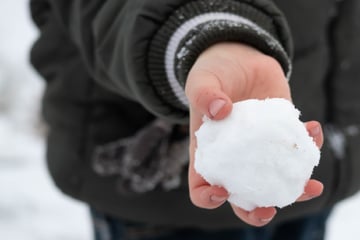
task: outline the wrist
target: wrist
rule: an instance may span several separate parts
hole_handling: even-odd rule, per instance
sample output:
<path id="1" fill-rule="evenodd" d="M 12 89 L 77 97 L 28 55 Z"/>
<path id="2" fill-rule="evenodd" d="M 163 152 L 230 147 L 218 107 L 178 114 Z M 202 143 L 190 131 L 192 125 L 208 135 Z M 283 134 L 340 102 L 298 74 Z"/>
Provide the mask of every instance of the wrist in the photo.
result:
<path id="1" fill-rule="evenodd" d="M 250 45 L 271 56 L 277 60 L 286 74 L 290 74 L 290 60 L 291 48 L 289 38 L 289 34 L 285 23 L 279 20 L 280 13 L 275 9 L 270 9 L 269 5 L 263 6 L 252 6 L 256 3 L 247 3 L 230 0 L 209 3 L 210 2 L 201 0 L 191 2 L 175 11 L 154 37 L 150 49 L 148 65 L 150 78 L 154 87 L 164 99 L 168 103 L 179 109 L 187 109 L 188 103 L 184 93 L 184 88 L 186 80 L 190 70 L 201 53 L 213 45 L 222 42 L 241 42 Z"/>

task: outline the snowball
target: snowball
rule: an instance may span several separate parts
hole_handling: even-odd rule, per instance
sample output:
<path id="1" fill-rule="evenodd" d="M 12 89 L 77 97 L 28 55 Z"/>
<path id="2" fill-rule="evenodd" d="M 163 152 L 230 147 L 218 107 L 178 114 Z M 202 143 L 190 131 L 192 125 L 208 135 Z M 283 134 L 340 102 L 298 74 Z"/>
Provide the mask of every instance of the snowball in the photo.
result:
<path id="1" fill-rule="evenodd" d="M 203 123 L 195 134 L 197 138 L 197 148 L 195 154 L 195 170 L 210 184 L 224 187 L 229 193 L 228 201 L 239 207 L 249 211 L 257 207 L 265 207 L 276 206 L 281 208 L 294 202 L 304 192 L 304 188 L 312 173 L 314 167 L 318 165 L 320 157 L 320 152 L 314 141 L 309 135 L 304 125 L 299 119 L 300 113 L 289 100 L 277 98 L 262 100 L 253 99 L 235 103 L 231 114 L 223 120 L 216 121 L 205 118 Z"/>

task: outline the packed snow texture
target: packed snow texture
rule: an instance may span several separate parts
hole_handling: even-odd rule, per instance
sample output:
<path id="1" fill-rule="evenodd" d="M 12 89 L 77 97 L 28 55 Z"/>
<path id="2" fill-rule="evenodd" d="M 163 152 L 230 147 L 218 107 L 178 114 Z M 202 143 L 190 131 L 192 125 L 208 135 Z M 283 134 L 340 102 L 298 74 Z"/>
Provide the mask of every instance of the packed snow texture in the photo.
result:
<path id="1" fill-rule="evenodd" d="M 228 201 L 246 210 L 250 211 L 257 207 L 265 207 L 276 206 L 281 208 L 294 202 L 304 192 L 304 188 L 312 173 L 314 167 L 318 165 L 320 157 L 320 152 L 314 141 L 309 135 L 304 125 L 299 119 L 300 113 L 289 100 L 277 98 L 261 100 L 253 99 L 235 103 L 231 114 L 223 120 L 216 121 L 205 118 L 203 124 L 196 133 L 197 141 L 197 149 L 195 155 L 195 169 L 210 184 L 224 187 L 229 193 Z"/>

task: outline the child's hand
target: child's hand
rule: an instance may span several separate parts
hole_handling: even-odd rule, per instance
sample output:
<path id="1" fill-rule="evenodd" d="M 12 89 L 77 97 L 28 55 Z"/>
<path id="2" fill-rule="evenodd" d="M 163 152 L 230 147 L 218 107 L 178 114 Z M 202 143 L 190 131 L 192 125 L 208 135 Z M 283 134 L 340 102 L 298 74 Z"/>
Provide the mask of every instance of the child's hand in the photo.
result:
<path id="1" fill-rule="evenodd" d="M 185 91 L 190 103 L 190 153 L 189 184 L 190 196 L 193 203 L 198 207 L 211 209 L 219 207 L 226 201 L 228 194 L 225 189 L 215 186 L 211 186 L 199 175 L 195 171 L 193 166 L 196 143 L 194 132 L 200 127 L 204 115 L 216 120 L 222 119 L 229 115 L 232 109 L 232 103 L 243 100 L 252 98 L 261 99 L 277 97 L 291 100 L 290 88 L 287 80 L 279 63 L 274 59 L 247 45 L 236 43 L 221 43 L 213 46 L 200 55 L 190 72 L 186 83 L 186 87 Z M 258 226 L 266 225 L 275 216 L 276 212 L 275 208 L 258 208 L 249 212 L 232 205 L 234 213 L 245 222 L 251 225 Z M 299 199 L 299 201 L 304 201 L 320 195 L 322 191 L 323 187 L 321 183 L 315 180 L 309 180 L 304 193 Z M 321 147 L 323 140 L 320 124 L 316 122 L 310 122 L 306 125 L 310 134 L 314 139 L 318 146 Z"/>

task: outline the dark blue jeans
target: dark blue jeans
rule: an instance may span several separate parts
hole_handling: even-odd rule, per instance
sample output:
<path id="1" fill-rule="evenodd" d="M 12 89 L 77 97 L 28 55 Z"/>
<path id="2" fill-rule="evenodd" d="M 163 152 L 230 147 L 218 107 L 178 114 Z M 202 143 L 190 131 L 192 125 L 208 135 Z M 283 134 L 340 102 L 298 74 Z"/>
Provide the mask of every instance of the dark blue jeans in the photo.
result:
<path id="1" fill-rule="evenodd" d="M 91 213 L 94 225 L 94 230 L 95 240 L 323 240 L 324 238 L 326 221 L 330 212 L 329 210 L 316 214 L 292 221 L 287 222 L 277 226 L 263 227 L 260 228 L 250 227 L 243 229 L 239 229 L 219 231 L 204 231 L 196 229 L 174 229 L 158 227 L 152 227 L 141 224 L 126 222 L 98 212 L 91 208 Z"/>

